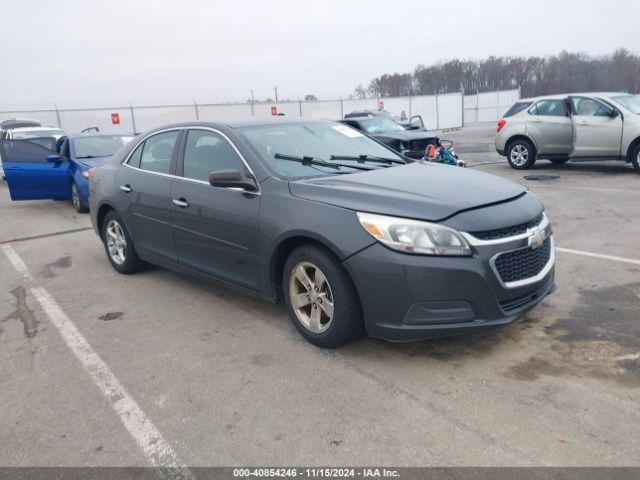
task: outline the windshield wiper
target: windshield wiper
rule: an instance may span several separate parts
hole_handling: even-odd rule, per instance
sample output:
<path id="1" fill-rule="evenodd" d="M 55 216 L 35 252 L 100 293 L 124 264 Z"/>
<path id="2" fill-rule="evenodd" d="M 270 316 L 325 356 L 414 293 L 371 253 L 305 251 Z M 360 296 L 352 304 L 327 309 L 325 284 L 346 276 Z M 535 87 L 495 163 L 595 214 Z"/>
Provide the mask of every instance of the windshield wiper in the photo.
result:
<path id="1" fill-rule="evenodd" d="M 341 170 L 343 168 L 347 168 L 369 171 L 376 168 L 359 165 L 353 165 L 344 163 L 328 162 L 318 158 L 309 156 L 295 156 L 275 153 L 273 158 L 284 160 L 295 161 L 307 166 L 313 166 L 311 165 L 333 168 L 338 170 L 337 173 L 348 173 Z"/>
<path id="2" fill-rule="evenodd" d="M 80 159 L 84 159 L 97 158 L 97 157 L 92 155 L 89 155 L 85 156 L 78 156 L 74 158 Z"/>
<path id="3" fill-rule="evenodd" d="M 404 161 L 395 159 L 388 158 L 369 155 L 350 156 L 342 155 L 331 155 L 330 158 L 332 160 L 353 160 L 362 163 L 366 161 L 376 162 L 388 164 L 407 164 Z"/>

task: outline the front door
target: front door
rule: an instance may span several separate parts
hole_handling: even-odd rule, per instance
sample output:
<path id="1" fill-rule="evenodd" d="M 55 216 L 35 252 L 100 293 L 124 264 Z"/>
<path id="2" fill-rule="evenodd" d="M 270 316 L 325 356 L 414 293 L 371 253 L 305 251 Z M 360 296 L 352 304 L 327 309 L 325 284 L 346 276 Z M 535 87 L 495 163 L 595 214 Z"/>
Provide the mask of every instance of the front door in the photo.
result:
<path id="1" fill-rule="evenodd" d="M 603 102 L 589 97 L 572 97 L 571 102 L 573 111 L 574 139 L 573 157 L 593 157 L 618 158 L 621 153 L 621 142 L 623 130 L 623 120 L 619 112 Z"/>
<path id="2" fill-rule="evenodd" d="M 150 257 L 175 263 L 177 259 L 177 252 L 171 227 L 171 189 L 173 180 L 172 176 L 180 131 L 174 130 L 156 134 L 149 137 L 136 148 L 123 167 L 118 170 L 117 178 L 120 210 L 123 214 L 125 223 L 131 234 L 136 250 L 143 258 Z"/>
<path id="3" fill-rule="evenodd" d="M 60 155 L 54 150 L 33 142 L 25 140 L 1 140 L 0 145 L 0 155 L 3 161 L 4 174 L 9 187 L 10 195 L 12 200 L 60 199 L 71 199 L 71 186 L 69 174 L 69 159 Z"/>
<path id="4" fill-rule="evenodd" d="M 239 153 L 226 137 L 219 132 L 203 129 L 190 129 L 187 136 L 182 162 L 179 162 L 178 175 L 182 177 L 174 180 L 172 188 L 172 218 L 174 235 L 178 251 L 178 263 L 206 274 L 256 290 L 259 285 L 259 217 L 260 195 L 239 190 L 211 186 L 208 179 L 211 172 L 223 170 L 236 170 L 247 173 L 248 168 Z"/>
<path id="5" fill-rule="evenodd" d="M 526 126 L 528 135 L 536 141 L 539 155 L 569 155 L 572 149 L 573 133 L 573 125 L 564 99 L 545 99 L 537 102 L 529 108 L 527 115 Z"/>

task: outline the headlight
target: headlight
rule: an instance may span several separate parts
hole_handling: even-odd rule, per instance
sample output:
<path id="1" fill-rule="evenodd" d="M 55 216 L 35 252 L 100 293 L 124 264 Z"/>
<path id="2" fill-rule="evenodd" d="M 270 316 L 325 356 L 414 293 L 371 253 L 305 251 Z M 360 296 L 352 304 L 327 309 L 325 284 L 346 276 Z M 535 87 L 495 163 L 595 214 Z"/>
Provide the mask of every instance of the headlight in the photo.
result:
<path id="1" fill-rule="evenodd" d="M 83 171 L 82 174 L 83 178 L 88 179 L 89 177 L 89 172 L 87 171 Z"/>
<path id="2" fill-rule="evenodd" d="M 367 213 L 358 212 L 357 216 L 363 228 L 377 240 L 392 249 L 406 253 L 448 256 L 468 256 L 472 255 L 471 247 L 459 232 L 451 228 L 434 223 Z"/>

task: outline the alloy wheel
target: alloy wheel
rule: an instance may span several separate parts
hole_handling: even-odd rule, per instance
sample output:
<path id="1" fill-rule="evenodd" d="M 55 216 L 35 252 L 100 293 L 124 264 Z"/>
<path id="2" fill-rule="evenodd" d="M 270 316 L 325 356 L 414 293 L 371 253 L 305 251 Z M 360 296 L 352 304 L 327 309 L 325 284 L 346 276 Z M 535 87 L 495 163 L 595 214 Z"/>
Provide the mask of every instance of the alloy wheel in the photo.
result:
<path id="1" fill-rule="evenodd" d="M 510 159 L 513 164 L 517 166 L 523 166 L 527 163 L 529 156 L 529 152 L 527 147 L 521 144 L 516 144 L 511 150 L 510 155 Z"/>
<path id="2" fill-rule="evenodd" d="M 106 229 L 106 241 L 109 254 L 114 263 L 121 266 L 126 260 L 126 248 L 127 248 L 125 235 L 121 225 L 117 221 L 112 219 L 108 223 Z"/>
<path id="3" fill-rule="evenodd" d="M 290 301 L 296 316 L 300 323 L 309 331 L 315 333 L 323 333 L 332 325 L 334 317 L 334 301 L 330 285 L 324 273 L 315 265 L 309 262 L 301 262 L 296 265 L 291 274 L 289 288 Z"/>

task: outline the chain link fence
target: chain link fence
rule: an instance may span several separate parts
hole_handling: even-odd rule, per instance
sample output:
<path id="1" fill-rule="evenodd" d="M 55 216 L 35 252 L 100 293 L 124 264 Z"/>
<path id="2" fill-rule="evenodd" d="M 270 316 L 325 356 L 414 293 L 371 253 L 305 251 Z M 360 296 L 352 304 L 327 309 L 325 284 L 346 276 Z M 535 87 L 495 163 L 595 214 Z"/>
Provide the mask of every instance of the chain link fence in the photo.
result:
<path id="1" fill-rule="evenodd" d="M 464 95 L 460 92 L 440 95 L 392 97 L 388 98 L 323 100 L 210 104 L 196 102 L 172 105 L 133 105 L 132 103 L 100 108 L 66 108 L 0 111 L 0 120 L 17 117 L 35 119 L 47 126 L 56 126 L 71 134 L 90 127 L 98 127 L 102 133 L 137 133 L 168 124 L 193 121 L 228 121 L 251 117 L 266 117 L 280 113 L 293 117 L 322 118 L 336 120 L 353 111 L 383 109 L 398 115 L 405 114 L 408 118 L 414 115 L 421 115 L 427 130 L 437 130 L 461 127 L 469 123 L 496 121 L 520 96 L 520 89 Z"/>

